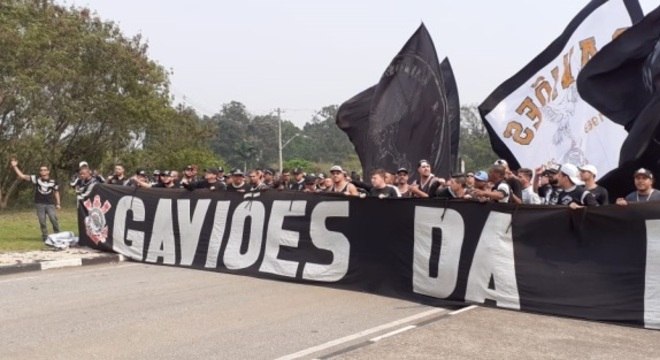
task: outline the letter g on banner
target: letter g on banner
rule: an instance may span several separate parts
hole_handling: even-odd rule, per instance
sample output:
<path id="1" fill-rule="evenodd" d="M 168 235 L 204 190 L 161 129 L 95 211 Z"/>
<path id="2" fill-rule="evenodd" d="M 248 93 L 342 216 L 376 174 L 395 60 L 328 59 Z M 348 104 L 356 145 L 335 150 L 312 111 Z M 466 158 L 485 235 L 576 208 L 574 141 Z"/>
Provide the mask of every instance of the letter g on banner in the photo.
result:
<path id="1" fill-rule="evenodd" d="M 420 207 L 415 207 L 414 227 L 413 292 L 421 294 L 441 298 L 448 298 L 456 287 L 460 255 L 464 237 L 464 222 L 462 216 L 456 211 L 451 209 Z M 432 263 L 433 233 L 433 229 L 440 229 L 441 233 L 439 257 L 437 264 L 437 276 L 432 278 L 430 268 Z"/>

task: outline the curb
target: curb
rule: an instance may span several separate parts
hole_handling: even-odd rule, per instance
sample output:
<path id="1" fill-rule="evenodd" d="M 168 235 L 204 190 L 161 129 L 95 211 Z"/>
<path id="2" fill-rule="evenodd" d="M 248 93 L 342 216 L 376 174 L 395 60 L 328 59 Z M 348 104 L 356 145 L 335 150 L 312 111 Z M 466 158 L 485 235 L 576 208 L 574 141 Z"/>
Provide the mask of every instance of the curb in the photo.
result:
<path id="1" fill-rule="evenodd" d="M 0 276 L 26 272 L 73 267 L 92 265 L 111 263 L 116 263 L 125 261 L 125 256 L 118 254 L 106 254 L 91 258 L 74 258 L 58 260 L 43 261 L 39 262 L 8 265 L 0 266 Z"/>

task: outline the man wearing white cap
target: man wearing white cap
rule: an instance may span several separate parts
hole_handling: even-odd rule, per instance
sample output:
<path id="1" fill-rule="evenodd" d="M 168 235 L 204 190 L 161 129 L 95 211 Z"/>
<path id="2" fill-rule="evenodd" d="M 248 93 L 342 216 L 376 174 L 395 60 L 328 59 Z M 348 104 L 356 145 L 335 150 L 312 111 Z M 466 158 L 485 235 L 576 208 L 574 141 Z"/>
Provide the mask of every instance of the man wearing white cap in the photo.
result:
<path id="1" fill-rule="evenodd" d="M 345 195 L 354 196 L 359 196 L 359 193 L 355 185 L 351 184 L 347 179 L 344 170 L 339 165 L 335 165 L 331 167 L 330 172 L 333 184 L 329 190 L 329 192 L 342 193 Z"/>
<path id="2" fill-rule="evenodd" d="M 579 167 L 580 175 L 581 180 L 585 183 L 585 189 L 592 193 L 596 199 L 599 205 L 605 205 L 609 204 L 609 195 L 607 190 L 603 187 L 596 184 L 597 168 L 593 165 L 590 164 Z"/>
<path id="3" fill-rule="evenodd" d="M 644 168 L 639 168 L 634 174 L 634 182 L 636 190 L 629 194 L 624 198 L 619 198 L 615 201 L 617 205 L 628 205 L 629 203 L 655 201 L 660 201 L 660 191 L 653 188 L 654 182 L 654 176 L 652 172 Z"/>
<path id="4" fill-rule="evenodd" d="M 575 165 L 567 163 L 561 166 L 557 177 L 559 188 L 551 199 L 551 205 L 567 205 L 573 209 L 579 208 L 585 206 L 598 206 L 598 203 L 593 195 L 583 187 L 578 185 L 583 185 L 583 184 L 579 177 L 579 170 Z"/>

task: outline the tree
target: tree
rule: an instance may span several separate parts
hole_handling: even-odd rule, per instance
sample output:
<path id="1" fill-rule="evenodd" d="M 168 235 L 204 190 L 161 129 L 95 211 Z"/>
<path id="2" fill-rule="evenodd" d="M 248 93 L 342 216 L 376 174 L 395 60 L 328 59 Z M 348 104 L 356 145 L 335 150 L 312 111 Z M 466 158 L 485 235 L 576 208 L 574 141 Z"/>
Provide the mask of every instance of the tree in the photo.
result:
<path id="1" fill-rule="evenodd" d="M 469 106 L 461 106 L 461 132 L 459 144 L 459 156 L 465 163 L 465 168 L 467 171 L 486 170 L 498 157 L 492 150 L 487 131 L 483 125 L 476 106 L 471 105 Z"/>
<path id="2" fill-rule="evenodd" d="M 102 20 L 87 9 L 68 8 L 54 4 L 54 0 L 6 0 L 0 3 L 0 113 L 0 160 L 17 156 L 23 168 L 28 172 L 42 163 L 51 165 L 53 177 L 67 176 L 77 168 L 78 162 L 84 159 L 94 166 L 102 167 L 123 157 L 154 154 L 148 150 L 154 146 L 148 139 L 172 137 L 187 143 L 187 127 L 195 122 L 170 106 L 168 72 L 147 57 L 147 47 L 140 35 L 130 38 L 125 37 L 114 23 Z M 16 196 L 16 179 L 9 166 L 0 168 L 0 208 L 5 208 L 11 198 Z M 182 119 L 186 125 L 180 127 L 176 122 Z"/>

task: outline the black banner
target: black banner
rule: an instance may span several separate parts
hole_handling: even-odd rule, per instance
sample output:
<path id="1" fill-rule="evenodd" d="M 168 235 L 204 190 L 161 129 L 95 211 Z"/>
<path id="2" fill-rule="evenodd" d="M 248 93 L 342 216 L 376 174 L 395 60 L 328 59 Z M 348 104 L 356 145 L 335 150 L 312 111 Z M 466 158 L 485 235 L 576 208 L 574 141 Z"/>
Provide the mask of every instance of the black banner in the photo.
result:
<path id="1" fill-rule="evenodd" d="M 448 301 L 486 304 L 504 308 L 634 325 L 660 329 L 660 206 L 656 203 L 643 203 L 625 207 L 609 206 L 571 210 L 565 207 L 523 206 L 426 199 L 366 199 L 288 192 L 238 193 L 155 189 L 141 190 L 117 186 L 99 185 L 79 208 L 79 224 L 82 244 L 117 252 L 137 261 L 346 288 L 437 304 Z"/>
<path id="2" fill-rule="evenodd" d="M 369 171 L 379 167 L 394 173 L 400 166 L 413 170 L 420 159 L 427 159 L 436 175 L 447 177 L 456 167 L 458 149 L 460 110 L 457 87 L 449 61 L 445 59 L 440 65 L 431 37 L 423 23 L 394 58 L 383 74 L 378 84 L 363 91 L 340 106 L 336 122 L 339 128 L 345 131 L 354 145 L 363 167 L 363 172 L 366 177 Z M 416 172 L 411 172 L 411 178 L 417 178 Z"/>

